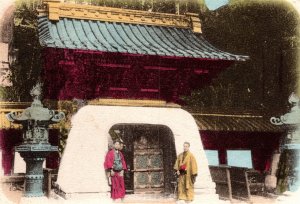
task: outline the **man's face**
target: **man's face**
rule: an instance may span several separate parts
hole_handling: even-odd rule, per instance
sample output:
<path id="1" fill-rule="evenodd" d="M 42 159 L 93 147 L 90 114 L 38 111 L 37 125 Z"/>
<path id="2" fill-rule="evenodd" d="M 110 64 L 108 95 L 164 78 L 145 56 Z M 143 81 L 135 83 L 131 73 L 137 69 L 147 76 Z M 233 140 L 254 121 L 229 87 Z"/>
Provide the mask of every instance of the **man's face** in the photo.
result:
<path id="1" fill-rule="evenodd" d="M 124 146 L 124 144 L 122 142 L 120 145 L 120 149 L 118 150 L 123 150 Z"/>
<path id="2" fill-rule="evenodd" d="M 114 147 L 115 149 L 119 150 L 120 148 L 120 143 L 119 142 L 115 142 Z"/>
<path id="3" fill-rule="evenodd" d="M 189 145 L 185 143 L 184 142 L 183 149 L 184 147 L 184 152 L 187 152 L 189 149 Z"/>

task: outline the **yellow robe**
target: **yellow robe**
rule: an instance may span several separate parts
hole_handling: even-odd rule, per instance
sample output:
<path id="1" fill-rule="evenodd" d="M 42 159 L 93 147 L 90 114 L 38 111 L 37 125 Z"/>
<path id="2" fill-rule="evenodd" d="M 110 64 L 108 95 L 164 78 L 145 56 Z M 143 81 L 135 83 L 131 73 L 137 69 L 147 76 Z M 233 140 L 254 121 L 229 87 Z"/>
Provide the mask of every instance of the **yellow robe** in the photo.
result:
<path id="1" fill-rule="evenodd" d="M 191 201 L 194 199 L 194 184 L 192 181 L 192 175 L 196 176 L 197 174 L 197 165 L 196 160 L 192 153 L 188 152 L 184 153 L 184 152 L 178 155 L 176 162 L 174 166 L 174 170 L 176 170 L 176 171 L 180 169 L 180 166 L 184 164 L 186 166 L 187 174 L 183 175 L 180 175 L 178 181 L 178 200 L 182 200 Z"/>

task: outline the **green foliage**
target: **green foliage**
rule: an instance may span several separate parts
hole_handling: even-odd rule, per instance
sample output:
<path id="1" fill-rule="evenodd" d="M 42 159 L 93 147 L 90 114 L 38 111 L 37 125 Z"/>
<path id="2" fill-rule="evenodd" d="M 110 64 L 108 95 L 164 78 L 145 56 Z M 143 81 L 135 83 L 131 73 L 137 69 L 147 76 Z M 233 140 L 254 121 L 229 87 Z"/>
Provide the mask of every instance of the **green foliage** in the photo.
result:
<path id="1" fill-rule="evenodd" d="M 297 172 L 298 170 L 297 165 L 298 165 L 296 161 L 298 160 L 298 154 L 299 154 L 298 150 L 284 149 L 281 154 L 277 172 L 276 171 L 277 183 L 277 191 L 278 193 L 282 193 L 288 190 L 292 191 L 293 190 L 288 188 L 291 186 L 296 184 L 298 179 L 298 176 Z"/>
<path id="2" fill-rule="evenodd" d="M 99 6 L 103 6 L 121 8 L 127 9 L 142 10 L 155 12 L 170 13 L 175 13 L 175 1 L 177 0 L 77 0 L 74 2 L 78 3 L 85 4 L 83 3 Z M 190 12 L 194 12 L 198 13 L 201 9 L 205 9 L 204 5 L 204 0 L 179 0 L 180 6 L 180 13 Z"/>
<path id="3" fill-rule="evenodd" d="M 9 95 L 11 88 L 10 87 L 6 87 L 0 86 L 0 99 L 3 100 L 8 100 L 10 96 L 10 93 Z"/>
<path id="4" fill-rule="evenodd" d="M 10 53 L 14 53 L 14 59 L 10 65 L 10 69 L 11 73 L 10 79 L 12 83 L 12 87 L 9 88 L 9 92 L 7 94 L 7 99 L 17 101 L 30 101 L 31 98 L 29 93 L 32 87 L 36 84 L 39 79 L 41 70 L 41 48 L 38 41 L 37 24 L 37 12 L 34 6 L 26 4 L 19 3 L 14 14 L 13 40 L 10 45 L 11 49 Z"/>
<path id="5" fill-rule="evenodd" d="M 296 77 L 297 55 L 300 40 L 297 28 L 299 24 L 299 20 L 295 11 L 285 5 L 277 3 L 270 4 L 252 3 L 248 2 L 244 4 L 241 2 L 238 4 L 229 5 L 212 12 L 207 12 L 201 15 L 202 21 L 202 26 L 205 38 L 215 46 L 225 51 L 237 54 L 241 54 L 250 56 L 250 60 L 243 62 L 237 62 L 226 70 L 222 71 L 218 77 L 214 79 L 211 85 L 194 92 L 191 97 L 184 97 L 184 99 L 189 106 L 198 107 L 217 107 L 220 109 L 227 109 L 262 110 L 265 112 L 284 111 L 288 106 L 287 101 L 289 94 L 296 89 Z"/>

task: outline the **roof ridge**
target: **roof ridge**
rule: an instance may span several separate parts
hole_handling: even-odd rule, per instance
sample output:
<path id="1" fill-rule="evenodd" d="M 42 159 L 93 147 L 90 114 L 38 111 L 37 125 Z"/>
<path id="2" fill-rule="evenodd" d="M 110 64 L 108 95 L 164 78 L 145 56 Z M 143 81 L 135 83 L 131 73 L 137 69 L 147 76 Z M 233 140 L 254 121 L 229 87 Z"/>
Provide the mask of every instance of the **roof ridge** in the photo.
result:
<path id="1" fill-rule="evenodd" d="M 61 18 L 64 17 L 77 19 L 96 20 L 111 22 L 127 23 L 136 24 L 152 25 L 165 26 L 171 27 L 186 28 L 192 29 L 195 33 L 201 33 L 201 23 L 198 14 L 191 13 L 187 13 L 183 15 L 164 13 L 144 11 L 139 10 L 125 9 L 110 7 L 77 4 L 63 3 L 59 1 L 47 1 L 45 0 L 42 9 L 39 9 L 39 15 L 48 15 L 50 21 L 57 21 Z"/>

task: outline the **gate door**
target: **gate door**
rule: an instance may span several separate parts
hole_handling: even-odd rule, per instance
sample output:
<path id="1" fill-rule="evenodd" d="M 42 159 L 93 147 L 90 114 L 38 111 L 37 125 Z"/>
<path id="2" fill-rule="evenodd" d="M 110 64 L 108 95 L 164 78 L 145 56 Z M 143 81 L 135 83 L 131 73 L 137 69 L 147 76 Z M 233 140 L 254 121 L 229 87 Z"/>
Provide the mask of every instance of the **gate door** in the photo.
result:
<path id="1" fill-rule="evenodd" d="M 164 189 L 164 182 L 163 161 L 162 150 L 159 146 L 159 142 L 158 138 L 154 137 L 147 137 L 141 136 L 138 140 L 134 142 L 134 193 L 162 193 Z"/>

